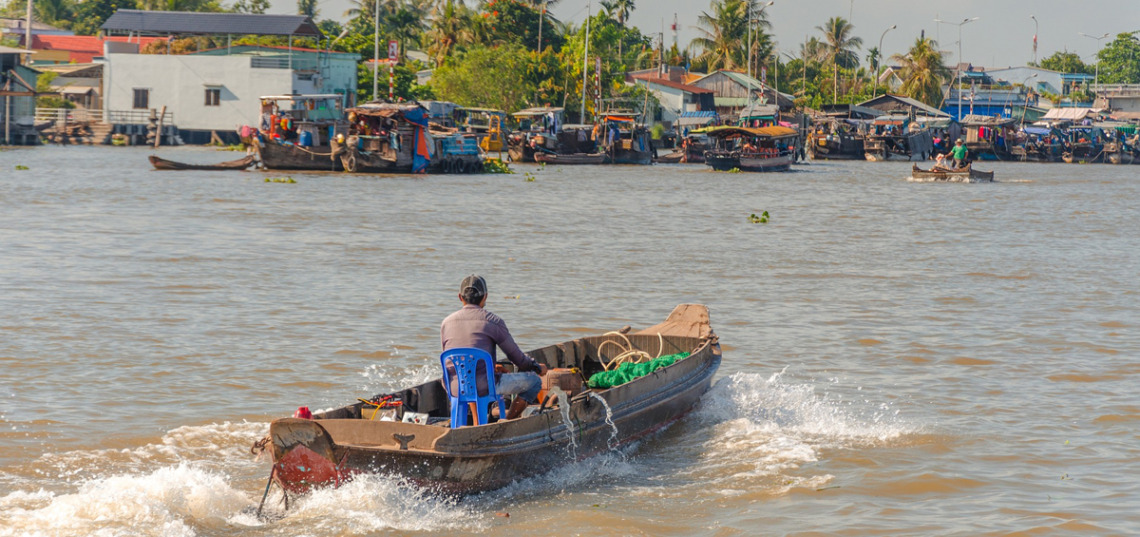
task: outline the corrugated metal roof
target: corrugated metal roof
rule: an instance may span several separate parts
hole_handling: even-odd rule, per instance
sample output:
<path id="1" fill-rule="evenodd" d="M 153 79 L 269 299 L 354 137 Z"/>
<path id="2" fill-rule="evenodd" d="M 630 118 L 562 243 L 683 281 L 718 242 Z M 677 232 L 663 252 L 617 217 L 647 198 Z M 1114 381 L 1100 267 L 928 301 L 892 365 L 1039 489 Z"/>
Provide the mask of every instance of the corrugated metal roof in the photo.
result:
<path id="1" fill-rule="evenodd" d="M 291 35 L 323 37 L 323 33 L 309 17 L 298 15 L 279 15 L 232 13 L 213 13 L 127 10 L 118 10 L 100 27 L 106 31 L 132 32 L 141 34 L 162 35 L 180 34 L 185 35 Z"/>

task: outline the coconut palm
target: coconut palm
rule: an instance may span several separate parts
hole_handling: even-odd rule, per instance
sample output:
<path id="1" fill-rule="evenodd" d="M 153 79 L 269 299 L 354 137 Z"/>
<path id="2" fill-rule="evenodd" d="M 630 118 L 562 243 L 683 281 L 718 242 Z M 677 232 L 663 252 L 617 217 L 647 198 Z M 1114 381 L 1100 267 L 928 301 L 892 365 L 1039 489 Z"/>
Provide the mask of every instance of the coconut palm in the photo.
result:
<path id="1" fill-rule="evenodd" d="M 815 27 L 825 36 L 823 40 L 828 59 L 833 63 L 833 100 L 837 98 L 837 91 L 838 69 L 840 65 L 846 68 L 853 68 L 859 65 L 858 55 L 855 51 L 862 46 L 862 39 L 851 35 L 854 27 L 846 20 L 841 17 L 833 17 L 822 26 Z"/>
<path id="2" fill-rule="evenodd" d="M 728 69 L 738 68 L 746 63 L 745 54 L 745 41 L 747 37 L 748 11 L 749 3 L 745 0 L 713 0 L 710 6 L 712 13 L 702 12 L 698 19 L 699 36 L 691 41 L 691 45 L 700 50 L 697 61 L 705 63 L 709 72 L 721 68 Z"/>
<path id="3" fill-rule="evenodd" d="M 431 43 L 428 48 L 428 52 L 434 59 L 437 66 L 442 64 L 445 60 L 456 48 L 472 42 L 474 38 L 474 33 L 472 29 L 472 13 L 462 0 L 441 0 L 433 10 L 431 26 L 427 34 L 427 40 Z"/>
<path id="4" fill-rule="evenodd" d="M 315 19 L 319 12 L 318 7 L 318 0 L 297 0 L 298 14 L 307 16 Z"/>
<path id="5" fill-rule="evenodd" d="M 938 107 L 943 99 L 942 88 L 944 81 L 950 78 L 951 72 L 944 62 L 948 52 L 937 50 L 937 43 L 931 38 L 918 38 L 913 45 L 905 55 L 896 54 L 891 57 L 892 61 L 898 62 L 902 68 L 903 85 L 900 90 L 905 94 L 928 105 Z"/>

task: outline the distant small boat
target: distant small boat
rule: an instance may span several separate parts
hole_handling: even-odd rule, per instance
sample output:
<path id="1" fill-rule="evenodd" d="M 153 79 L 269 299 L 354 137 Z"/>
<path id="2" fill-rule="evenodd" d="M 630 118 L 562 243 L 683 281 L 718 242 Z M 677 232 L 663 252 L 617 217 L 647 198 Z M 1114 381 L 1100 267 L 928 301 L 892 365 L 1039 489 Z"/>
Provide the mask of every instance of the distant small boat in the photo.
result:
<path id="1" fill-rule="evenodd" d="M 564 154 L 555 154 L 543 152 L 535 152 L 534 157 L 535 161 L 543 163 L 554 164 L 605 164 L 608 156 L 604 153 L 586 153 Z"/>
<path id="2" fill-rule="evenodd" d="M 954 170 L 935 166 L 928 170 L 920 169 L 915 163 L 912 167 L 912 172 L 911 177 L 915 179 L 926 179 L 939 181 L 956 182 L 993 182 L 994 172 L 990 171 L 989 172 L 974 170 L 971 163 L 964 168 Z"/>
<path id="3" fill-rule="evenodd" d="M 255 157 L 251 155 L 238 160 L 229 161 L 211 165 L 193 164 L 184 163 L 163 159 L 157 156 L 152 155 L 148 157 L 152 165 L 159 170 L 205 170 L 209 171 L 232 170 L 243 170 L 249 167 L 255 163 Z"/>
<path id="4" fill-rule="evenodd" d="M 678 150 L 667 154 L 656 157 L 655 162 L 660 163 L 664 163 L 668 164 L 677 163 L 681 162 L 685 155 L 685 152 L 682 150 Z"/>

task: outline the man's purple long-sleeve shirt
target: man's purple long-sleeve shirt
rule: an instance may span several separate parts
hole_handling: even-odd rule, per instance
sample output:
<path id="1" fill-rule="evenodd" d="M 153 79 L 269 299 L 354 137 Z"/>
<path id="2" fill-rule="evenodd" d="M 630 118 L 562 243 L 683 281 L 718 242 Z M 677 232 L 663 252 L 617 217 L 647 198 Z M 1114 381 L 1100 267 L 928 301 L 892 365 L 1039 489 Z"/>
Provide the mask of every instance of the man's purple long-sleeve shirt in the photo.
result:
<path id="1" fill-rule="evenodd" d="M 441 324 L 441 342 L 443 352 L 455 348 L 477 348 L 488 352 L 493 359 L 497 359 L 496 346 L 502 349 L 507 358 L 517 367 L 520 372 L 531 371 L 538 372 L 540 368 L 537 362 L 522 352 L 512 337 L 504 321 L 496 315 L 476 305 L 468 304 L 443 320 Z"/>

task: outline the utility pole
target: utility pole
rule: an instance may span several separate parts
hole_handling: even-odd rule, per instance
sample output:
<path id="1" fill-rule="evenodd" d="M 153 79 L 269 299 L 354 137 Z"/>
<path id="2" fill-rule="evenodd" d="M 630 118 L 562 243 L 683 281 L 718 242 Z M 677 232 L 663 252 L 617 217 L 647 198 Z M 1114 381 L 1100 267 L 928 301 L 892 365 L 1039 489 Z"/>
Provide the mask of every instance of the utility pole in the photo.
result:
<path id="1" fill-rule="evenodd" d="M 374 36 L 373 85 L 372 91 L 373 101 L 378 100 L 378 76 L 379 54 L 379 0 L 375 0 L 374 7 Z"/>
<path id="2" fill-rule="evenodd" d="M 25 43 L 27 51 L 31 51 L 33 47 L 32 38 L 33 5 L 33 0 L 28 0 L 27 3 L 26 14 Z M 30 57 L 29 62 L 30 64 Z"/>
<path id="3" fill-rule="evenodd" d="M 585 123 L 585 105 L 587 86 L 588 62 L 589 42 L 590 24 L 590 20 L 592 13 L 592 2 L 588 0 L 588 6 L 586 22 L 586 29 L 583 62 L 583 76 L 580 115 L 580 122 Z"/>
<path id="4" fill-rule="evenodd" d="M 873 98 L 877 97 L 877 88 L 881 71 L 881 66 L 883 53 L 882 48 L 883 39 L 887 32 L 897 28 L 897 25 L 893 25 L 883 32 L 879 41 L 878 56 L 876 59 L 876 76 L 873 85 Z"/>
<path id="5" fill-rule="evenodd" d="M 546 0 L 543 0 L 540 12 L 540 18 L 538 32 L 538 47 L 537 52 L 541 54 L 542 48 L 542 35 L 543 19 L 545 18 L 546 6 Z"/>
<path id="6" fill-rule="evenodd" d="M 979 20 L 980 17 L 966 18 L 961 22 L 956 24 L 959 30 L 958 51 L 957 66 L 956 89 L 958 97 L 957 103 L 958 121 L 962 119 L 961 111 L 962 107 L 961 74 L 962 58 L 962 26 L 967 23 Z M 939 19 L 934 19 L 935 22 L 950 24 L 946 21 Z"/>

